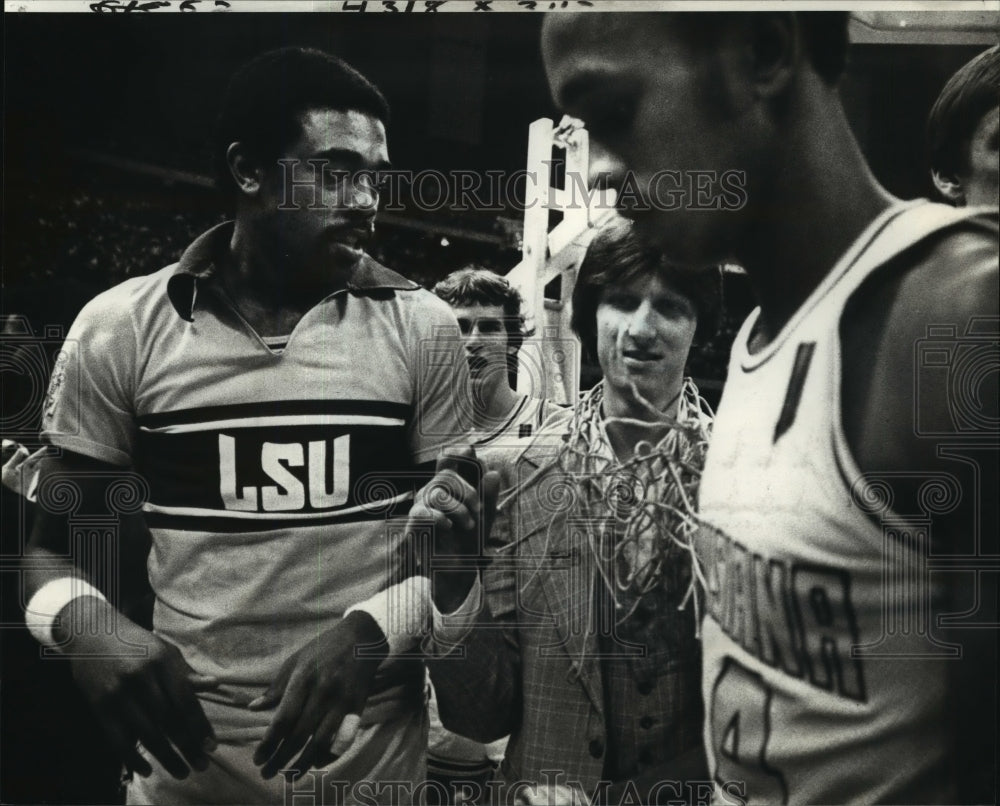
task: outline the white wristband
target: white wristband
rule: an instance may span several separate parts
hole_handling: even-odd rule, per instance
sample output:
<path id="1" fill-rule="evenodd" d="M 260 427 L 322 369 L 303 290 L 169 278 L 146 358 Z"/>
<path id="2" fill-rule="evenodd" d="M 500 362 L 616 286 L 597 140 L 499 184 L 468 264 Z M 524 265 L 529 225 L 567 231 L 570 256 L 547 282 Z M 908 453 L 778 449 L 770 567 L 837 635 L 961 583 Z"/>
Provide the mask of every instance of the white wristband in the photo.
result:
<path id="1" fill-rule="evenodd" d="M 344 613 L 345 618 L 349 613 L 359 610 L 368 613 L 377 623 L 387 640 L 390 655 L 396 655 L 415 647 L 421 638 L 428 630 L 431 612 L 431 599 L 430 580 L 423 576 L 412 576 L 376 594 L 365 601 L 351 607 Z"/>
<path id="2" fill-rule="evenodd" d="M 107 601 L 102 592 L 81 577 L 69 576 L 52 580 L 43 585 L 31 598 L 26 607 L 25 619 L 28 628 L 34 638 L 45 647 L 56 647 L 57 643 L 53 635 L 53 628 L 60 613 L 70 602 L 81 597 L 93 597 L 103 601 Z"/>
<path id="3" fill-rule="evenodd" d="M 474 628 L 479 616 L 485 605 L 483 585 L 478 574 L 465 600 L 457 609 L 450 613 L 442 613 L 432 604 L 432 627 L 430 633 L 422 643 L 422 648 L 426 656 L 438 658 L 446 656 L 463 643 Z"/>

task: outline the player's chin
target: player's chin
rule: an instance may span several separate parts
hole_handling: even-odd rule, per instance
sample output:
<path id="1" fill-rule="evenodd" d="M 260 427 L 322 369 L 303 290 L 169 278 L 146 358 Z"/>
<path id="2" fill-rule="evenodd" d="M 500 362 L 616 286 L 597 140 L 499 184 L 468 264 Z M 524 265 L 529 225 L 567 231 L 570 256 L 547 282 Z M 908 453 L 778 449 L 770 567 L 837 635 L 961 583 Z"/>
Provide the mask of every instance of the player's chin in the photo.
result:
<path id="1" fill-rule="evenodd" d="M 659 410 L 665 407 L 671 396 L 664 382 L 665 375 L 660 372 L 654 374 L 632 374 L 631 379 L 630 391 L 637 392 L 641 399 Z"/>
<path id="2" fill-rule="evenodd" d="M 493 390 L 501 383 L 506 382 L 506 373 L 494 367 L 488 365 L 474 368 L 470 366 L 470 381 L 477 390 Z"/>
<path id="3" fill-rule="evenodd" d="M 328 256 L 332 262 L 341 267 L 350 268 L 358 264 L 363 258 L 365 253 L 363 247 L 359 244 L 344 243 L 337 241 L 329 241 L 327 244 L 327 252 Z"/>

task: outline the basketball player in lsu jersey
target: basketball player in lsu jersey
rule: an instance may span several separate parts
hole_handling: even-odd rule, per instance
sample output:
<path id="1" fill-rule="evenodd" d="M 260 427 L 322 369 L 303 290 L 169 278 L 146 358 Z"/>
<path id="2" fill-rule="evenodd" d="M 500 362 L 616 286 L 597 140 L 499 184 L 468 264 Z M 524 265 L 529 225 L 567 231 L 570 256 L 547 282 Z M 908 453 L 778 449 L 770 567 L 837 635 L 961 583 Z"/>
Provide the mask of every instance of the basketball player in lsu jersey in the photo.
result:
<path id="1" fill-rule="evenodd" d="M 292 786 L 279 771 L 316 769 L 323 802 L 345 802 L 337 782 L 424 781 L 426 734 L 424 667 L 415 659 L 380 664 L 378 653 L 356 658 L 354 644 L 377 644 L 382 634 L 367 615 L 345 611 L 384 587 L 391 554 L 385 518 L 409 510 L 414 471 L 459 431 L 451 403 L 455 356 L 433 365 L 423 360 L 439 329 L 457 327 L 448 305 L 366 255 L 378 201 L 375 173 L 388 164 L 386 101 L 376 87 L 345 63 L 321 51 L 289 47 L 261 55 L 235 74 L 223 104 L 215 143 L 222 189 L 229 192 L 236 219 L 213 228 L 190 245 L 176 265 L 120 284 L 90 301 L 74 323 L 52 376 L 41 438 L 63 452 L 43 466 L 26 582 L 28 626 L 42 643 L 69 655 L 73 674 L 127 768 L 133 772 L 128 803 L 286 803 Z M 87 573 L 93 538 L 76 547 L 71 510 L 106 521 L 141 498 L 153 541 L 147 571 L 156 597 L 152 633 L 117 612 L 97 585 L 116 581 Z"/>
<path id="2" fill-rule="evenodd" d="M 542 31 L 545 66 L 554 98 L 567 114 L 582 119 L 590 132 L 592 173 L 619 187 L 640 232 L 689 269 L 730 261 L 745 266 L 760 302 L 736 340 L 700 492 L 699 561 L 706 578 L 707 612 L 703 626 L 705 741 L 719 801 L 776 803 L 993 802 L 996 758 L 996 570 L 983 555 L 996 554 L 998 244 L 996 211 L 899 201 L 875 180 L 850 130 L 836 89 L 848 49 L 846 13 L 669 14 L 550 14 Z M 710 179 L 732 169 L 744 172 L 745 205 L 723 210 L 721 189 Z M 700 171 L 701 195 L 684 197 L 690 171 Z M 947 572 L 928 568 L 938 558 L 969 570 Z"/>

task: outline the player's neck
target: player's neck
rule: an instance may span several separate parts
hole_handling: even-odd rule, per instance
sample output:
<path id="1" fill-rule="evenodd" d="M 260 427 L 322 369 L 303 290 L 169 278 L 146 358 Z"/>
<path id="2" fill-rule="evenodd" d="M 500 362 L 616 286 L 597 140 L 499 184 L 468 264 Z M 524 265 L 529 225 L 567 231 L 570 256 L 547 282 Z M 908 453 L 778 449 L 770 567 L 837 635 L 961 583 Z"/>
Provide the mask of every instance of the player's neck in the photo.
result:
<path id="1" fill-rule="evenodd" d="M 495 430 L 505 423 L 522 401 L 524 396 L 511 389 L 507 383 L 503 381 L 490 390 L 484 390 L 477 396 L 480 402 L 486 404 L 484 408 L 478 406 L 474 408 L 474 429 L 482 431 Z"/>
<path id="2" fill-rule="evenodd" d="M 605 382 L 602 410 L 605 430 L 613 451 L 620 461 L 627 461 L 634 456 L 636 446 L 641 442 L 657 443 L 665 436 L 677 416 L 682 379 L 678 379 L 670 388 L 677 388 L 667 396 L 667 400 L 660 411 L 650 407 L 647 402 L 636 399 L 634 395 L 624 390 L 620 390 Z"/>
<path id="3" fill-rule="evenodd" d="M 839 104 L 813 108 L 801 126 L 789 132 L 790 138 L 783 146 L 785 165 L 771 187 L 771 203 L 762 205 L 765 213 L 756 217 L 740 258 L 749 275 L 761 307 L 760 338 L 763 344 L 774 338 L 862 232 L 882 212 L 895 201 L 871 173 Z"/>
<path id="4" fill-rule="evenodd" d="M 620 462 L 627 462 L 636 455 L 636 447 L 641 443 L 657 444 L 666 436 L 670 429 L 671 425 L 664 421 L 646 422 L 635 420 L 605 420 L 605 431 L 614 454 Z"/>
<path id="5" fill-rule="evenodd" d="M 229 253 L 219 266 L 223 284 L 234 298 L 238 298 L 264 311 L 281 312 L 302 315 L 331 293 L 345 286 L 351 270 L 333 271 L 328 261 L 321 267 L 308 266 L 308 257 L 295 251 L 296 244 L 283 244 L 238 217 L 230 243 Z"/>
<path id="6" fill-rule="evenodd" d="M 290 266 L 292 259 L 287 255 L 275 256 L 272 244 L 266 243 L 253 228 L 243 225 L 237 220 L 230 246 L 229 252 L 218 261 L 215 281 L 224 298 L 259 336 L 289 336 L 303 316 L 324 298 L 343 285 L 343 279 L 336 277 L 324 284 L 296 282 L 297 276 Z"/>

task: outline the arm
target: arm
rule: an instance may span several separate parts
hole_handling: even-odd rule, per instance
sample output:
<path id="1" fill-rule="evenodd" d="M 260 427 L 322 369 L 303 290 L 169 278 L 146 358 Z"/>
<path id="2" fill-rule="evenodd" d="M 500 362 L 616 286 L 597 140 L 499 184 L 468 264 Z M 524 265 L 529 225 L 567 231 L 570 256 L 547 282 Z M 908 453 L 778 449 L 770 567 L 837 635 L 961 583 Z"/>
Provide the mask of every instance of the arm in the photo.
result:
<path id="1" fill-rule="evenodd" d="M 997 375 L 995 370 L 975 377 L 975 367 L 996 366 L 998 307 L 997 239 L 980 232 L 947 235 L 924 247 L 914 266 L 913 255 L 905 266 L 886 268 L 863 289 L 845 314 L 842 332 L 845 353 L 859 356 L 845 371 L 843 403 L 845 434 L 863 473 L 907 472 L 909 476 L 893 483 L 896 500 L 911 500 L 917 486 L 933 476 L 950 475 L 964 483 L 958 504 L 950 511 L 933 514 L 931 533 L 935 553 L 997 555 Z M 953 773 L 963 784 L 962 802 L 981 802 L 995 797 L 996 630 L 962 628 L 961 619 L 949 625 L 930 624 L 939 640 L 962 647 L 962 658 L 946 660 L 954 724 L 941 726 L 949 733 L 960 768 Z M 997 572 L 942 574 L 947 601 L 933 614 L 960 612 L 971 607 L 977 587 L 981 607 L 973 620 L 997 624 Z M 920 345 L 934 325 L 954 328 L 957 335 L 950 353 L 951 364 L 937 371 L 920 361 Z M 970 327 L 992 327 L 993 336 L 980 341 L 970 338 Z M 956 413 L 973 408 L 979 417 L 977 423 L 955 421 Z M 978 360 L 970 364 L 971 350 L 979 350 Z"/>
<path id="2" fill-rule="evenodd" d="M 493 561 L 481 570 L 470 617 L 459 625 L 450 617 L 435 625 L 435 632 L 424 643 L 427 662 L 438 698 L 439 713 L 446 728 L 484 743 L 509 735 L 520 721 L 522 689 L 521 651 L 517 613 L 517 572 L 511 552 L 497 550 L 510 542 L 512 519 L 506 510 L 495 513 L 482 541 Z M 499 476 L 498 483 L 509 487 L 512 466 L 521 451 L 494 450 L 485 452 L 482 461 Z"/>
<path id="3" fill-rule="evenodd" d="M 275 714 L 253 757 L 256 764 L 263 765 L 262 777 L 271 778 L 288 765 L 302 773 L 344 753 L 351 745 L 360 727 L 360 718 L 381 662 L 416 649 L 429 624 L 431 615 L 430 582 L 426 576 L 410 575 L 417 566 L 412 540 L 400 545 L 388 587 L 346 610 L 341 620 L 289 657 L 265 693 L 249 705 L 251 710 L 277 709 Z M 418 474 L 431 475 L 435 467 L 424 465 L 418 468 Z M 297 751 L 298 759 L 289 764 Z"/>
<path id="4" fill-rule="evenodd" d="M 445 727 L 464 736 L 486 742 L 508 735 L 515 725 L 520 709 L 520 656 L 514 610 L 514 574 L 512 570 L 501 570 L 496 563 L 476 574 L 466 592 L 465 576 L 453 572 L 435 574 L 439 596 L 444 592 L 445 603 L 435 607 L 430 579 L 425 576 L 410 576 L 353 609 L 372 614 L 393 655 L 421 644 L 437 693 L 441 718 Z M 432 520 L 444 514 L 428 505 L 423 491 L 413 516 Z M 465 590 L 465 599 L 453 607 Z"/>
<path id="5" fill-rule="evenodd" d="M 151 536 L 144 520 L 139 513 L 121 515 L 119 522 L 119 595 L 118 606 L 124 614 L 143 627 L 151 628 L 152 619 L 153 595 L 146 570 L 146 563 L 151 545 Z M 40 464 L 50 453 L 50 448 L 43 447 L 32 453 L 20 443 L 4 439 L 3 444 L 3 485 L 12 492 L 25 498 L 33 512 Z"/>
<path id="6" fill-rule="evenodd" d="M 104 543 L 106 531 L 92 526 L 70 533 L 80 516 L 93 516 L 116 523 L 122 510 L 135 511 L 142 502 L 142 480 L 129 471 L 135 434 L 134 409 L 138 348 L 131 295 L 137 283 L 130 281 L 97 297 L 86 306 L 75 321 L 56 360 L 43 409 L 42 440 L 63 450 L 61 457 L 49 456 L 41 462 L 34 525 L 26 553 L 24 578 L 29 625 L 37 639 L 70 657 L 71 672 L 126 766 L 142 775 L 151 772 L 150 766 L 136 750 L 137 740 L 175 777 L 186 777 L 190 767 L 203 768 L 214 745 L 214 736 L 195 695 L 196 687 L 214 685 L 214 681 L 195 677 L 177 650 L 119 613 L 99 589 L 115 580 L 98 576 L 116 565 L 101 554 L 114 553 L 119 562 L 128 556 L 120 538 L 115 546 Z"/>
<path id="7" fill-rule="evenodd" d="M 129 481 L 120 468 L 74 454 L 42 461 L 35 525 L 27 548 L 24 574 L 29 624 L 34 635 L 70 657 L 72 674 L 126 766 L 143 776 L 152 770 L 135 746 L 139 740 L 175 778 L 187 777 L 189 766 L 202 770 L 208 766 L 207 753 L 214 749 L 214 734 L 194 694 L 199 687 L 214 685 L 213 681 L 195 676 L 177 650 L 119 613 L 99 592 L 112 580 L 93 577 L 80 567 L 89 551 L 76 552 L 71 532 L 72 527 L 65 503 L 72 501 L 78 514 L 107 515 L 107 502 L 115 486 Z"/>
<path id="8" fill-rule="evenodd" d="M 480 607 L 477 619 L 459 642 L 448 641 L 449 652 L 442 654 L 438 651 L 429 653 L 427 663 L 438 699 L 439 714 L 445 727 L 457 734 L 485 743 L 511 734 L 520 721 L 522 680 L 518 634 L 515 613 L 506 604 L 513 601 L 515 575 L 513 571 L 502 571 L 492 567 L 484 571 L 486 604 Z"/>
<path id="9" fill-rule="evenodd" d="M 290 657 L 266 693 L 248 706 L 253 710 L 278 709 L 254 756 L 255 763 L 263 765 L 262 774 L 268 779 L 290 764 L 293 754 L 302 751 L 292 765 L 300 773 L 328 759 L 332 740 L 334 757 L 347 750 L 357 732 L 362 712 L 378 666 L 392 652 L 399 652 L 414 646 L 429 624 L 433 601 L 442 612 L 452 612 L 469 596 L 477 571 L 464 568 L 435 572 L 429 565 L 464 555 L 462 562 L 479 559 L 480 528 L 489 529 L 488 519 L 480 521 L 482 511 L 493 512 L 500 482 L 495 473 L 483 476 L 481 491 L 462 478 L 480 475 L 480 468 L 471 449 L 449 449 L 438 459 L 436 476 L 417 494 L 407 530 L 413 536 L 402 549 L 410 555 L 402 561 L 402 567 L 418 573 L 407 576 L 358 607 L 351 608 L 345 618 Z M 356 647 L 365 646 L 366 653 L 359 657 Z M 422 545 L 421 536 L 426 534 L 431 542 Z"/>

